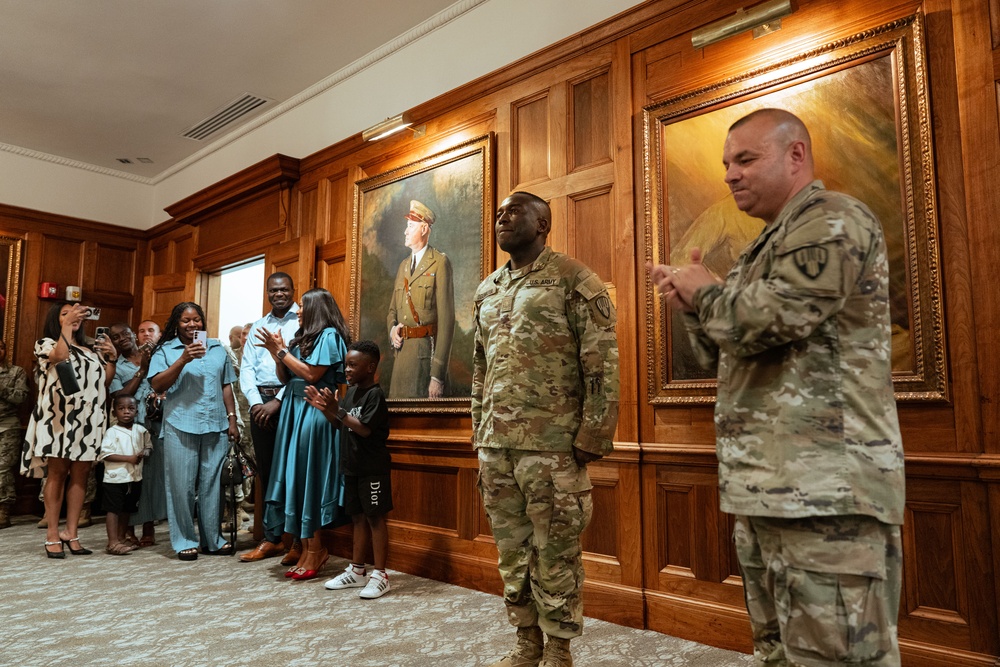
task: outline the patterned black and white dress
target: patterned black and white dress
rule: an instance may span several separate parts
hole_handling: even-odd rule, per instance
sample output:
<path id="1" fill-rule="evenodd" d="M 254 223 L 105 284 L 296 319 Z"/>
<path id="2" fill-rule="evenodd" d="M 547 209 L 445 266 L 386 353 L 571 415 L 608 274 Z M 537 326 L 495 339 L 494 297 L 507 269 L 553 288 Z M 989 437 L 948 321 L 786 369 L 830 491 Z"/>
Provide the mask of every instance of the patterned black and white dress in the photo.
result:
<path id="1" fill-rule="evenodd" d="M 65 458 L 74 461 L 92 461 L 97 460 L 106 425 L 104 406 L 107 395 L 105 381 L 104 366 L 94 351 L 74 345 L 70 346 L 70 356 L 81 390 L 71 395 L 64 395 L 54 364 L 49 362 L 49 356 L 56 344 L 55 339 L 43 338 L 35 342 L 34 353 L 38 363 L 37 379 L 39 387 L 38 398 L 27 427 L 21 465 L 21 473 L 29 477 L 42 478 L 47 457 Z"/>

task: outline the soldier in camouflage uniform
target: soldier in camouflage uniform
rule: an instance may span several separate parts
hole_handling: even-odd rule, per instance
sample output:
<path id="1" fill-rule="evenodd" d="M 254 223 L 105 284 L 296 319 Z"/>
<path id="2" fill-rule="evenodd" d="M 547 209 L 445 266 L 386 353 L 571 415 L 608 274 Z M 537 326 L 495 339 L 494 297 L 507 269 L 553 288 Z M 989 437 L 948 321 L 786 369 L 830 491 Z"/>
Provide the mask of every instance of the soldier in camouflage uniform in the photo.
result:
<path id="1" fill-rule="evenodd" d="M 718 368 L 718 394 L 715 415 L 721 508 L 737 516 L 734 539 L 742 571 L 757 660 L 766 665 L 900 665 L 897 625 L 901 578 L 901 526 L 904 508 L 903 452 L 892 386 L 887 254 L 880 224 L 864 204 L 844 194 L 828 191 L 814 177 L 809 133 L 798 118 L 785 111 L 764 108 L 732 125 L 724 147 L 725 178 L 740 209 L 767 223 L 761 234 L 742 254 L 723 283 L 709 273 L 693 250 L 691 266 L 651 268 L 652 278 L 670 306 L 683 311 L 690 338 L 702 364 Z"/>
<path id="2" fill-rule="evenodd" d="M 26 374 L 21 367 L 8 364 L 6 343 L 0 339 L 0 529 L 11 526 L 10 513 L 16 499 L 15 482 L 13 471 L 22 448 L 24 432 L 17 414 L 17 406 L 23 403 L 28 393 Z"/>
<path id="3" fill-rule="evenodd" d="M 499 552 L 499 566 L 509 620 L 517 629 L 517 647 L 493 667 L 560 667 L 572 665 L 568 640 L 583 633 L 582 589 L 584 574 L 580 536 L 591 517 L 591 485 L 585 464 L 611 453 L 618 412 L 618 358 L 615 311 L 601 278 L 578 261 L 544 246 L 551 220 L 548 204 L 534 195 L 517 191 L 498 208 L 495 227 L 498 246 L 510 255 L 510 261 L 480 284 L 475 297 L 475 340 L 472 400 L 473 441 L 479 456 L 481 494 Z"/>

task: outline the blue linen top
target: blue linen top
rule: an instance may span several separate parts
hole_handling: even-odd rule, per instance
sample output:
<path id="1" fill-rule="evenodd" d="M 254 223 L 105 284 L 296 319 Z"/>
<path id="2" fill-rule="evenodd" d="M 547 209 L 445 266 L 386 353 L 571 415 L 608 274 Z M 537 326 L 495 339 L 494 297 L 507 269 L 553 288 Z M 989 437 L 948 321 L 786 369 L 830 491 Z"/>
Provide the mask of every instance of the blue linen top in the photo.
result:
<path id="1" fill-rule="evenodd" d="M 294 302 L 284 318 L 276 318 L 272 311 L 252 324 L 244 346 L 240 372 L 240 387 L 250 407 L 263 402 L 258 390 L 258 386 L 280 386 L 281 383 L 277 376 L 273 358 L 265 348 L 257 346 L 256 332 L 263 327 L 273 333 L 279 329 L 286 344 L 293 338 L 299 327 L 297 317 L 298 306 Z"/>
<path id="2" fill-rule="evenodd" d="M 123 355 L 120 355 L 116 364 L 115 376 L 108 390 L 111 394 L 121 391 L 127 383 L 131 381 L 140 367 L 132 362 Z M 152 390 L 147 378 L 142 378 L 134 395 L 137 407 L 136 423 L 145 425 L 145 415 L 146 409 L 145 398 Z"/>
<path id="3" fill-rule="evenodd" d="M 206 354 L 203 358 L 192 360 L 181 371 L 176 381 L 167 391 L 163 406 L 163 422 L 178 430 L 193 434 L 200 434 L 226 431 L 229 425 L 227 414 L 222 395 L 223 386 L 234 382 L 236 378 L 230 359 L 221 343 L 216 339 L 209 339 Z M 150 361 L 149 374 L 150 379 L 164 371 L 182 355 L 185 347 L 179 338 L 174 338 L 155 351 Z"/>
<path id="4" fill-rule="evenodd" d="M 344 368 L 347 349 L 343 339 L 334 327 L 328 327 L 318 335 L 308 357 L 303 359 L 301 355 L 302 351 L 301 347 L 297 345 L 288 352 L 311 366 L 326 366 L 327 370 L 321 378 L 311 385 L 319 389 L 326 387 L 335 390 L 338 385 L 347 383 Z M 293 396 L 301 398 L 305 396 L 306 381 L 290 372 L 291 378 L 286 388 Z"/>

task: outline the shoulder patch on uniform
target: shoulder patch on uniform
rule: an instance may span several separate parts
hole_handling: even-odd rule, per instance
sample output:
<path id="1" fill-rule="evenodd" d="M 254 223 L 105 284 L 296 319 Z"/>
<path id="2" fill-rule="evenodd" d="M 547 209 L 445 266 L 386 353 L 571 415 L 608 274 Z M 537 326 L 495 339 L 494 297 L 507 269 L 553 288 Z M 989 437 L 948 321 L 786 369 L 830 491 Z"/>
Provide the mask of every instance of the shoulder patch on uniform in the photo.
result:
<path id="1" fill-rule="evenodd" d="M 588 301 L 598 296 L 602 293 L 606 293 L 606 289 L 604 283 L 596 273 L 590 273 L 587 277 L 576 286 L 575 290 Z"/>
<path id="2" fill-rule="evenodd" d="M 594 306 L 604 319 L 609 319 L 611 315 L 613 308 L 610 298 L 606 294 L 598 297 L 594 302 Z"/>
<path id="3" fill-rule="evenodd" d="M 810 246 L 799 248 L 793 251 L 793 259 L 796 266 L 802 274 L 811 279 L 815 279 L 822 274 L 829 260 L 829 252 L 827 248 L 823 246 Z"/>
<path id="4" fill-rule="evenodd" d="M 592 320 L 599 326 L 603 327 L 614 326 L 616 319 L 615 307 L 603 282 L 596 273 L 591 274 L 575 287 L 575 291 L 587 301 L 587 306 L 590 311 Z"/>

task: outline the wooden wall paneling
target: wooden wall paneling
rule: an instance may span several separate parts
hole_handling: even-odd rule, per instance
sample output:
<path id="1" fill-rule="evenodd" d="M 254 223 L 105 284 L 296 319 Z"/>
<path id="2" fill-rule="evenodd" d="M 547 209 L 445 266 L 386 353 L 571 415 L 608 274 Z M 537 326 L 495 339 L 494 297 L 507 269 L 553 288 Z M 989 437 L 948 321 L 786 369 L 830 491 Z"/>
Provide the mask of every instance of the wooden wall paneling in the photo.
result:
<path id="1" fill-rule="evenodd" d="M 264 252 L 270 245 L 296 237 L 297 233 L 292 228 L 291 187 L 299 177 L 299 163 L 298 159 L 278 154 L 265 159 L 219 182 L 167 207 L 165 211 L 173 217 L 172 225 L 189 224 L 199 229 L 193 256 L 194 266 L 200 270 L 211 272 L 233 265 Z"/>
<path id="2" fill-rule="evenodd" d="M 198 234 L 194 232 L 189 234 L 184 234 L 177 237 L 172 244 L 173 252 L 172 260 L 174 272 L 185 272 L 193 269 L 198 241 Z"/>
<path id="3" fill-rule="evenodd" d="M 529 189 L 532 184 L 550 177 L 549 93 L 547 89 L 511 103 L 511 171 L 510 181 L 514 190 Z"/>
<path id="4" fill-rule="evenodd" d="M 43 280 L 47 282 L 56 282 L 62 288 L 67 285 L 82 285 L 86 246 L 86 242 L 82 239 L 45 237 L 43 241 L 42 254 L 42 265 L 44 269 Z"/>
<path id="5" fill-rule="evenodd" d="M 569 111 L 569 126 L 572 130 L 569 137 L 567 166 L 569 171 L 588 167 L 601 162 L 611 162 L 613 150 L 614 108 L 612 100 L 610 65 L 594 73 L 588 73 L 570 80 L 571 93 Z"/>
<path id="6" fill-rule="evenodd" d="M 611 247 L 614 258 L 614 272 L 611 279 L 614 283 L 618 321 L 620 401 L 616 442 L 627 443 L 637 451 L 639 436 L 637 414 L 638 363 L 635 331 L 637 326 L 636 293 L 637 250 L 635 231 L 636 216 L 634 208 L 631 98 L 632 94 L 629 38 L 617 39 L 612 46 L 610 55 L 609 90 L 610 147 L 613 164 L 613 192 L 611 217 L 614 222 L 614 235 Z M 630 551 L 630 560 L 634 561 L 635 585 L 641 580 L 641 541 L 637 541 L 635 550 Z M 632 505 L 638 503 L 641 496 L 638 491 L 632 494 Z M 634 473 L 638 482 L 639 469 L 637 464 Z"/>
<path id="7" fill-rule="evenodd" d="M 85 330 L 90 335 L 95 334 L 91 329 L 101 326 L 110 326 L 115 323 L 122 322 L 132 324 L 137 313 L 134 309 L 141 297 L 141 277 L 139 271 L 141 249 L 136 244 L 125 246 L 97 241 L 88 241 L 86 245 L 86 263 L 84 269 L 84 301 L 90 305 L 94 305 L 102 308 L 102 315 L 100 320 L 89 325 Z"/>
<path id="8" fill-rule="evenodd" d="M 194 260 L 197 250 L 198 228 L 169 221 L 154 228 L 148 232 L 148 275 L 155 275 L 185 272 L 194 269 Z"/>
<path id="9" fill-rule="evenodd" d="M 996 77 L 993 66 L 992 39 L 985 27 L 990 25 L 989 8 L 985 0 L 965 1 L 955 0 L 951 11 L 955 48 L 955 66 L 966 201 L 969 223 L 970 249 L 973 285 L 985 285 L 990 281 L 992 268 L 1000 264 L 1000 231 L 995 223 L 995 213 L 1000 207 L 1000 194 L 995 186 L 1000 177 L 1000 130 L 997 113 Z M 980 397 L 990 397 L 978 403 L 982 412 L 981 426 L 985 451 L 993 455 L 1000 455 L 1000 397 L 1000 359 L 996 343 L 996 332 L 1000 330 L 1000 305 L 994 297 L 977 288 L 973 293 L 977 347 Z"/>
<path id="10" fill-rule="evenodd" d="M 34 343 L 40 336 L 47 310 L 40 307 L 38 296 L 38 285 L 45 280 L 43 276 L 46 269 L 42 264 L 44 236 L 41 232 L 25 232 L 24 255 L 22 259 L 22 291 L 15 349 L 11 353 L 11 357 L 16 364 L 28 369 L 32 368 L 34 361 L 33 349 Z"/>
<path id="11" fill-rule="evenodd" d="M 931 97 L 939 214 L 941 261 L 944 274 L 945 306 L 951 393 L 952 424 L 947 424 L 940 406 L 930 406 L 937 415 L 932 415 L 930 410 L 910 411 L 904 407 L 900 410 L 901 426 L 909 426 L 910 421 L 935 417 L 935 424 L 919 423 L 917 429 L 904 428 L 904 443 L 907 453 L 929 451 L 982 451 L 977 365 L 971 259 L 969 251 L 969 219 L 966 212 L 961 143 L 962 130 L 957 96 L 945 92 L 957 90 L 954 35 L 949 0 L 930 0 L 925 4 L 927 44 L 932 45 L 927 54 L 929 75 L 934 87 Z"/>
<path id="12" fill-rule="evenodd" d="M 273 243 L 279 243 L 292 237 L 281 220 L 286 216 L 282 198 L 285 191 L 274 189 L 260 193 L 251 200 L 236 202 L 228 208 L 213 215 L 211 219 L 199 224 L 198 252 L 195 258 L 196 265 L 204 270 L 216 270 L 242 259 L 258 254 Z"/>
<path id="13" fill-rule="evenodd" d="M 613 250 L 615 246 L 614 240 L 617 235 L 614 195 L 612 191 L 612 183 L 607 184 L 587 191 L 573 193 L 567 197 L 567 252 L 584 263 L 598 274 L 606 282 L 615 284 L 617 275 L 615 263 L 617 255 Z"/>
<path id="14" fill-rule="evenodd" d="M 997 468 L 987 468 L 984 475 L 974 482 L 963 482 L 961 486 L 961 501 L 963 509 L 963 529 L 968 545 L 974 545 L 961 553 L 965 561 L 970 617 L 972 647 L 980 653 L 1000 655 L 1000 618 L 995 591 L 981 584 L 991 581 L 996 582 L 997 569 L 989 545 L 998 532 L 995 528 L 989 506 L 989 483 L 981 483 L 991 477 L 997 482 Z"/>
<path id="15" fill-rule="evenodd" d="M 314 286 L 314 274 L 316 258 L 315 238 L 309 235 L 269 246 L 265 251 L 265 276 L 280 271 L 289 274 L 293 280 L 297 297 L 301 298 L 302 294 Z"/>
<path id="16" fill-rule="evenodd" d="M 1000 46 L 1000 0 L 989 0 L 989 8 L 988 8 L 990 19 L 991 45 L 994 50 L 994 55 L 996 55 L 996 51 Z M 999 79 L 998 73 L 995 67 L 994 72 L 994 77 Z"/>
<path id="17" fill-rule="evenodd" d="M 148 319 L 158 323 L 162 326 L 167 320 L 174 306 L 180 302 L 191 301 L 198 303 L 205 302 L 208 280 L 202 280 L 202 274 L 195 271 L 177 273 L 145 276 L 143 286 L 142 313 L 140 320 Z"/>
<path id="18" fill-rule="evenodd" d="M 173 249 L 173 245 L 167 240 L 159 240 L 158 242 L 150 243 L 149 249 L 150 257 L 149 262 L 151 274 L 156 274 L 169 273 L 173 272 L 173 263 L 171 253 Z"/>
<path id="19" fill-rule="evenodd" d="M 392 515 L 392 523 L 406 523 L 421 530 L 430 530 L 454 538 L 458 538 L 458 511 L 459 471 L 458 467 L 416 466 L 400 463 L 393 464 L 392 478 L 394 509 Z M 433 498 L 435 502 L 425 502 L 429 498 Z"/>
<path id="20" fill-rule="evenodd" d="M 294 199 L 298 202 L 296 207 L 299 228 L 312 229 L 318 240 L 327 238 L 329 222 L 326 218 L 326 208 L 321 203 L 321 199 L 325 199 L 324 194 L 328 196 L 328 192 L 321 193 L 321 188 L 326 191 L 322 180 L 303 188 L 295 188 Z"/>

